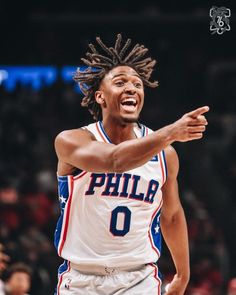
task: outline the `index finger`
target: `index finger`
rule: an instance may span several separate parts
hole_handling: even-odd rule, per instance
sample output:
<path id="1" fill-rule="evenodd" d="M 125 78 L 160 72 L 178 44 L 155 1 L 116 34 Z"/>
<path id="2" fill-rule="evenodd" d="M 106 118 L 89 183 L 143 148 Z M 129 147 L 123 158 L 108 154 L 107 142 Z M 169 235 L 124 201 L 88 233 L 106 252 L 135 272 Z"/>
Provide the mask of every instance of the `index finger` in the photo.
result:
<path id="1" fill-rule="evenodd" d="M 193 111 L 192 111 L 187 114 L 193 118 L 196 118 L 200 115 L 205 113 L 209 111 L 209 107 L 208 106 L 204 106 L 199 108 L 198 108 Z"/>

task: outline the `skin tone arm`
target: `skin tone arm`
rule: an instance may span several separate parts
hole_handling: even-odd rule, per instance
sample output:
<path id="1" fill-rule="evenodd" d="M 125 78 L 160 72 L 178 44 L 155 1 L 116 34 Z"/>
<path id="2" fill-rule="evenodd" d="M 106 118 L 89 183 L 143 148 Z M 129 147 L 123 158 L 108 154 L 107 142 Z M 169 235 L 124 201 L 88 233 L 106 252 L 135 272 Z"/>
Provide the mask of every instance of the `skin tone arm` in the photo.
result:
<path id="1" fill-rule="evenodd" d="M 188 283 L 190 274 L 189 257 L 189 250 L 187 228 L 184 212 L 181 204 L 179 198 L 178 190 L 177 177 L 179 166 L 178 157 L 174 149 L 170 146 L 165 149 L 168 173 L 168 176 L 166 181 L 162 188 L 163 196 L 163 203 L 161 217 L 161 226 L 162 234 L 167 245 L 169 249 L 176 269 L 176 273 L 172 281 L 169 286 L 167 293 L 164 295 L 183 295 Z"/>
<path id="2" fill-rule="evenodd" d="M 185 115 L 177 121 L 172 124 L 160 129 L 149 135 L 143 138 L 127 140 L 116 145 L 98 142 L 90 132 L 80 129 L 71 130 L 62 132 L 56 137 L 55 144 L 56 152 L 59 160 L 58 169 L 59 175 L 68 174 L 69 167 L 76 167 L 89 172 L 95 171 L 98 172 L 121 172 L 133 169 L 142 165 L 163 149 L 175 141 L 182 141 L 182 142 L 200 139 L 203 135 L 207 121 L 203 114 L 209 110 L 209 107 L 205 106 L 197 109 Z M 64 168 L 66 164 L 68 167 Z"/>

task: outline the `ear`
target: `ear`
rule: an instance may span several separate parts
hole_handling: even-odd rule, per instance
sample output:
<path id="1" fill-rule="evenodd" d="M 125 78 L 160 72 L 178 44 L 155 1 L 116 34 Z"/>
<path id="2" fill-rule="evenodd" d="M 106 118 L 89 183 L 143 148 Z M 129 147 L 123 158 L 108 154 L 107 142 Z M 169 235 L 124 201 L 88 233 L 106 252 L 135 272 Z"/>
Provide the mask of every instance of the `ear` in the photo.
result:
<path id="1" fill-rule="evenodd" d="M 104 105 L 105 101 L 103 94 L 103 91 L 99 90 L 98 89 L 95 93 L 95 98 L 97 103 L 101 105 Z"/>

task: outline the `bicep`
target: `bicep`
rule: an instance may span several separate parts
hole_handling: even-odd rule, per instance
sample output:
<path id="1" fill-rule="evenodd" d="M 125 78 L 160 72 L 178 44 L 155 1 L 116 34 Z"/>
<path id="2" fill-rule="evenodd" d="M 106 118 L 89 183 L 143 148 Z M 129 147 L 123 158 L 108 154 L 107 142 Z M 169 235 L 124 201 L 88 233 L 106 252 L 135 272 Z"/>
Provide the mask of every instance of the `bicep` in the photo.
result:
<path id="1" fill-rule="evenodd" d="M 163 195 L 163 199 L 162 214 L 163 217 L 167 217 L 168 218 L 172 216 L 176 213 L 177 213 L 180 208 L 181 210 L 181 205 L 179 197 L 178 186 L 177 180 L 169 182 L 168 183 L 166 182 L 162 191 Z"/>
<path id="2" fill-rule="evenodd" d="M 114 149 L 114 145 L 97 141 L 88 131 L 80 130 L 73 130 L 60 133 L 56 138 L 55 143 L 55 147 L 56 151 L 59 161 L 66 163 L 74 167 L 87 171 L 91 171 L 102 172 L 112 170 L 113 163 L 112 160 L 112 154 Z"/>
<path id="3" fill-rule="evenodd" d="M 74 165 L 79 168 L 90 172 L 94 171 L 99 172 L 110 172 L 114 171 L 113 150 L 113 146 L 112 148 L 111 144 L 94 141 L 92 141 L 87 144 L 83 145 L 78 148 L 74 149 L 68 159 L 70 164 Z"/>

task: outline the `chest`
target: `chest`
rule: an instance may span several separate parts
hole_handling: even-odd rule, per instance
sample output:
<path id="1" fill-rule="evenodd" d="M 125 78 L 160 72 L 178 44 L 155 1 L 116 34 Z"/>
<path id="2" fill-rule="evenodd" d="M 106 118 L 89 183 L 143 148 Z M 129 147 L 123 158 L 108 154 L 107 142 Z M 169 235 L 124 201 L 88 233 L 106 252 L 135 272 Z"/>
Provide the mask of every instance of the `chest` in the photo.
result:
<path id="1" fill-rule="evenodd" d="M 122 173 L 90 173 L 84 183 L 83 188 L 83 194 L 86 196 L 110 197 L 123 198 L 131 199 L 152 204 L 156 196 L 160 190 L 162 185 L 162 177 L 160 169 L 158 169 L 158 165 L 152 165 L 152 164 L 142 169 L 136 169 Z"/>

